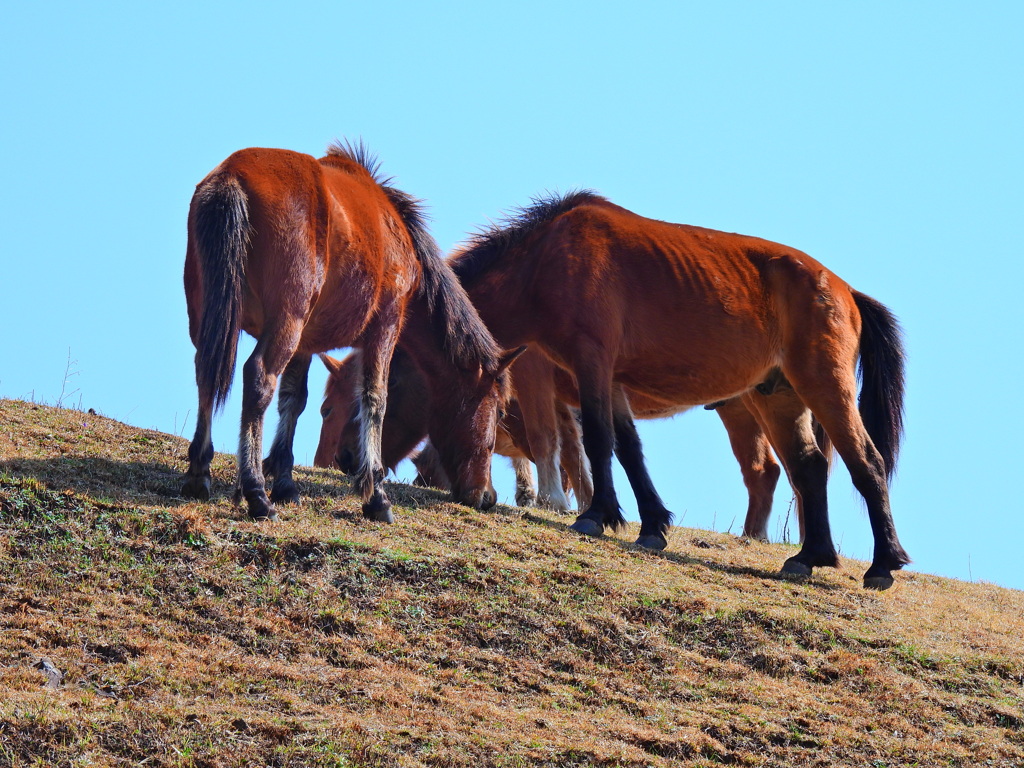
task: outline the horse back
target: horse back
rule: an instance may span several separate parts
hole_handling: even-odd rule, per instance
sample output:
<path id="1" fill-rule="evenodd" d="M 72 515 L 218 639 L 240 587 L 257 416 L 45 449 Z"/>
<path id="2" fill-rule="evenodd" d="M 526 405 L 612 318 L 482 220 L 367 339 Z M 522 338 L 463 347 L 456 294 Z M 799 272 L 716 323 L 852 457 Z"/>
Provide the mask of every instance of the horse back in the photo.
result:
<path id="1" fill-rule="evenodd" d="M 532 281 L 537 302 L 533 315 L 542 317 L 545 338 L 558 337 L 557 347 L 587 356 L 599 348 L 614 359 L 616 379 L 640 392 L 649 391 L 655 398 L 679 404 L 681 397 L 695 405 L 711 395 L 744 391 L 776 363 L 781 344 L 773 322 L 773 305 L 770 287 L 764 280 L 765 240 L 647 219 L 605 201 L 578 207 L 556 219 L 531 251 L 538 272 L 547 278 Z M 574 368 L 573 361 L 562 355 L 560 362 Z M 564 309 L 568 299 L 577 304 L 570 311 Z M 731 364 L 722 367 L 720 358 L 731 357 Z"/>
<path id="2" fill-rule="evenodd" d="M 352 158 L 332 155 L 318 160 L 310 155 L 282 149 L 250 148 L 233 153 L 203 180 L 198 188 L 236 182 L 247 196 L 252 234 L 246 257 L 243 329 L 258 337 L 268 323 L 284 322 L 289 318 L 302 325 L 300 350 L 311 354 L 355 343 L 382 302 L 410 292 L 419 275 L 410 240 L 395 209 L 370 172 Z"/>

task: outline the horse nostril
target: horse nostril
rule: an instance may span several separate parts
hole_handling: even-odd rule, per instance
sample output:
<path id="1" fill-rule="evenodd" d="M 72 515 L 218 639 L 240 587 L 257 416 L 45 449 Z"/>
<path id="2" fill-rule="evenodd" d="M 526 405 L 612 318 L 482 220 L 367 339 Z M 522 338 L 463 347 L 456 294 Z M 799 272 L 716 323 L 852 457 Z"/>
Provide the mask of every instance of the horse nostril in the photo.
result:
<path id="1" fill-rule="evenodd" d="M 489 490 L 484 492 L 481 497 L 481 510 L 488 510 L 496 504 L 496 493 Z"/>
<path id="2" fill-rule="evenodd" d="M 335 461 L 339 469 L 346 474 L 353 474 L 356 470 L 356 466 L 354 454 L 351 450 L 346 448 L 339 451 L 335 457 Z"/>

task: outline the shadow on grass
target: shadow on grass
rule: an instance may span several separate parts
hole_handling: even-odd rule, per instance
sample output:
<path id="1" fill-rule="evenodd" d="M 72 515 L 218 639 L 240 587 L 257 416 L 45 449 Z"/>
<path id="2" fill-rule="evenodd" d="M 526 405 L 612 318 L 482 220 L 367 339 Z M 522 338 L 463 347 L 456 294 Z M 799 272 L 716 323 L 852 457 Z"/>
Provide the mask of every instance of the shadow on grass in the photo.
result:
<path id="1" fill-rule="evenodd" d="M 181 471 L 167 464 L 149 461 L 134 462 L 119 461 L 100 457 L 65 456 L 43 459 L 13 459 L 0 462 L 0 471 L 17 476 L 33 478 L 53 490 L 69 490 L 98 499 L 110 498 L 129 499 L 142 503 L 175 506 L 188 501 L 180 497 Z M 214 478 L 214 492 L 218 493 L 230 487 Z"/>
<path id="2" fill-rule="evenodd" d="M 0 462 L 0 471 L 17 476 L 31 477 L 53 490 L 71 490 L 98 500 L 110 499 L 169 508 L 180 506 L 193 501 L 180 496 L 182 471 L 162 462 L 128 462 L 99 457 L 65 456 L 45 459 L 12 459 Z M 581 536 L 568 527 L 575 518 L 569 515 L 564 521 L 549 519 L 521 508 L 498 504 L 484 512 L 455 503 L 449 492 L 397 482 L 385 482 L 385 489 L 394 506 L 411 510 L 448 504 L 461 513 L 516 517 L 557 530 L 568 536 Z M 296 467 L 294 475 L 302 497 L 311 501 L 358 500 L 353 492 L 351 479 L 333 469 Z M 602 537 L 625 551 L 636 552 L 682 564 L 706 568 L 733 575 L 749 576 L 783 582 L 804 582 L 808 580 L 762 569 L 724 564 L 675 551 L 653 551 L 618 539 Z M 212 500 L 233 499 L 235 494 L 235 471 L 214 468 Z M 361 517 L 358 504 L 349 504 L 330 513 L 340 519 Z M 809 581 L 819 588 L 834 590 L 837 586 L 812 579 Z"/>
<path id="3" fill-rule="evenodd" d="M 681 552 L 668 550 L 651 550 L 623 540 L 602 535 L 598 540 L 615 545 L 622 550 L 632 552 L 681 564 L 704 568 L 736 576 L 746 576 L 786 583 L 809 584 L 827 591 L 835 591 L 841 588 L 837 585 L 810 578 L 802 577 L 746 566 L 730 565 L 689 555 Z M 587 539 L 591 538 L 572 530 L 570 526 L 574 519 L 567 522 L 549 519 L 526 511 L 522 516 L 525 520 L 562 532 L 566 535 Z"/>

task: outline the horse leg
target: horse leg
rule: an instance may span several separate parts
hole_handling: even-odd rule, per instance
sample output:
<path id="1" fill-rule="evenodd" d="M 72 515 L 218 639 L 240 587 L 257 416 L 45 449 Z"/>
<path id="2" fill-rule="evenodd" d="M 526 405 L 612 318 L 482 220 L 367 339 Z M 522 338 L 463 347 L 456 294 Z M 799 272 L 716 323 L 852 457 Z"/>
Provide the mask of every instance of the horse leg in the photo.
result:
<path id="1" fill-rule="evenodd" d="M 263 463 L 263 474 L 274 478 L 270 498 L 274 503 L 294 503 L 299 501 L 299 493 L 292 477 L 292 470 L 294 465 L 293 446 L 296 424 L 299 416 L 305 408 L 308 396 L 307 379 L 312 356 L 297 356 L 289 362 L 281 378 L 278 394 L 279 421 L 270 451 Z"/>
<path id="2" fill-rule="evenodd" d="M 739 464 L 748 495 L 748 506 L 742 536 L 768 542 L 768 522 L 771 512 L 774 494 L 781 470 L 772 455 L 768 438 L 755 416 L 743 403 L 739 397 L 726 402 L 716 410 L 727 431 L 733 453 Z"/>
<path id="3" fill-rule="evenodd" d="M 560 512 L 567 512 L 569 508 L 569 501 L 562 486 L 557 441 L 554 441 L 554 450 L 547 448 L 548 452 L 543 455 L 535 456 L 538 479 L 538 506 Z"/>
<path id="4" fill-rule="evenodd" d="M 532 507 L 536 505 L 537 499 L 529 460 L 524 457 L 510 458 L 516 481 L 516 489 L 515 498 L 517 506 L 524 507 Z"/>
<path id="5" fill-rule="evenodd" d="M 612 478 L 611 462 L 614 445 L 614 438 L 612 414 L 612 391 L 611 362 L 601 350 L 589 346 L 578 351 L 578 364 L 574 367 L 579 389 L 584 450 L 591 465 L 594 491 L 590 505 L 570 527 L 580 533 L 595 536 L 601 535 L 606 525 L 616 529 L 626 525 L 618 502 Z"/>
<path id="6" fill-rule="evenodd" d="M 787 560 L 782 569 L 784 573 L 809 576 L 815 566 L 834 567 L 838 565 L 838 558 L 831 535 L 828 516 L 827 497 L 828 460 L 819 448 L 815 437 L 811 414 L 807 407 L 792 389 L 786 388 L 767 395 L 751 390 L 743 396 L 743 402 L 757 417 L 757 421 L 764 427 L 771 444 L 786 470 L 802 511 L 806 531 L 800 552 Z"/>
<path id="7" fill-rule="evenodd" d="M 301 330 L 301 322 L 285 323 L 263 333 L 251 355 L 243 366 L 243 391 L 241 424 L 238 454 L 238 478 L 242 496 L 247 503 L 250 517 L 255 520 L 277 520 L 277 513 L 267 497 L 260 459 L 263 437 L 263 424 L 266 410 L 272 400 L 278 376 L 284 371 L 297 347 Z"/>
<path id="8" fill-rule="evenodd" d="M 441 464 L 439 452 L 432 442 L 428 439 L 421 450 L 410 458 L 417 470 L 417 474 L 413 481 L 413 486 L 432 488 L 443 490 L 450 490 L 450 482 Z"/>
<path id="9" fill-rule="evenodd" d="M 893 582 L 892 571 L 900 569 L 911 561 L 898 539 L 891 512 L 885 463 L 868 434 L 856 406 L 855 383 L 852 370 L 842 369 L 845 376 L 844 386 L 827 388 L 810 386 L 796 389 L 819 421 L 850 472 L 854 486 L 865 499 L 874 540 L 873 560 L 864 577 L 865 588 L 883 590 L 889 588 Z M 799 377 L 786 373 L 795 387 L 799 387 Z M 806 520 L 807 536 L 811 537 L 811 521 L 808 515 Z"/>
<path id="10" fill-rule="evenodd" d="M 189 466 L 181 492 L 182 497 L 198 499 L 205 501 L 209 499 L 211 494 L 211 478 L 210 467 L 214 453 L 211 435 L 212 395 L 206 398 L 200 397 L 195 435 L 189 449 Z"/>
<path id="11" fill-rule="evenodd" d="M 559 436 L 553 385 L 550 380 L 551 363 L 547 363 L 546 367 L 535 365 L 533 369 L 523 366 L 514 368 L 513 378 L 517 399 L 522 416 L 530 453 L 537 468 L 538 484 L 538 505 L 561 512 L 569 511 L 569 501 L 563 488 L 559 466 L 560 453 Z M 537 362 L 529 357 L 519 362 Z"/>
<path id="12" fill-rule="evenodd" d="M 383 480 L 386 473 L 381 456 L 381 437 L 387 397 L 387 384 L 391 361 L 399 334 L 399 327 L 396 306 L 379 308 L 374 324 L 367 332 L 362 349 L 362 384 L 359 401 L 360 445 L 360 467 L 357 473 L 356 486 L 363 500 L 362 514 L 369 519 L 390 524 L 394 521 L 390 502 L 384 490 Z"/>
<path id="13" fill-rule="evenodd" d="M 577 500 L 577 505 L 580 510 L 586 509 L 590 504 L 594 492 L 590 469 L 582 449 L 582 443 L 579 426 L 572 409 L 564 403 L 558 401 L 555 406 L 561 447 L 561 466 L 568 476 Z"/>
<path id="14" fill-rule="evenodd" d="M 637 501 L 641 524 L 640 532 L 636 544 L 647 548 L 661 550 L 667 546 L 665 535 L 671 523 L 672 516 L 663 503 L 653 484 L 645 465 L 641 442 L 633 420 L 628 400 L 620 387 L 616 387 L 613 400 L 613 421 L 615 437 L 615 453 L 627 476 Z"/>

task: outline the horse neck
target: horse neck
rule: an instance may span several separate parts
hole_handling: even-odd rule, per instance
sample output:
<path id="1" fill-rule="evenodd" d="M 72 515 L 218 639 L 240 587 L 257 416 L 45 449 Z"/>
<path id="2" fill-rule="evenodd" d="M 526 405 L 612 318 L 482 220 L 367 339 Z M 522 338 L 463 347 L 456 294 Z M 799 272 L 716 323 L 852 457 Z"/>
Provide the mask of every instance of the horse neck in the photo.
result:
<path id="1" fill-rule="evenodd" d="M 507 349 L 534 341 L 542 331 L 533 327 L 536 319 L 528 309 L 530 305 L 530 297 L 523 287 L 525 282 L 499 272 L 491 271 L 480 276 L 467 291 L 472 302 L 481 318 L 498 344 Z"/>
<path id="2" fill-rule="evenodd" d="M 430 314 L 425 297 L 417 296 L 411 301 L 404 328 L 399 340 L 399 347 L 411 357 L 424 376 L 430 388 L 440 387 L 466 386 L 471 375 L 474 378 L 480 369 L 473 370 L 459 365 L 450 357 L 442 342 L 448 329 L 435 326 L 441 322 Z"/>

